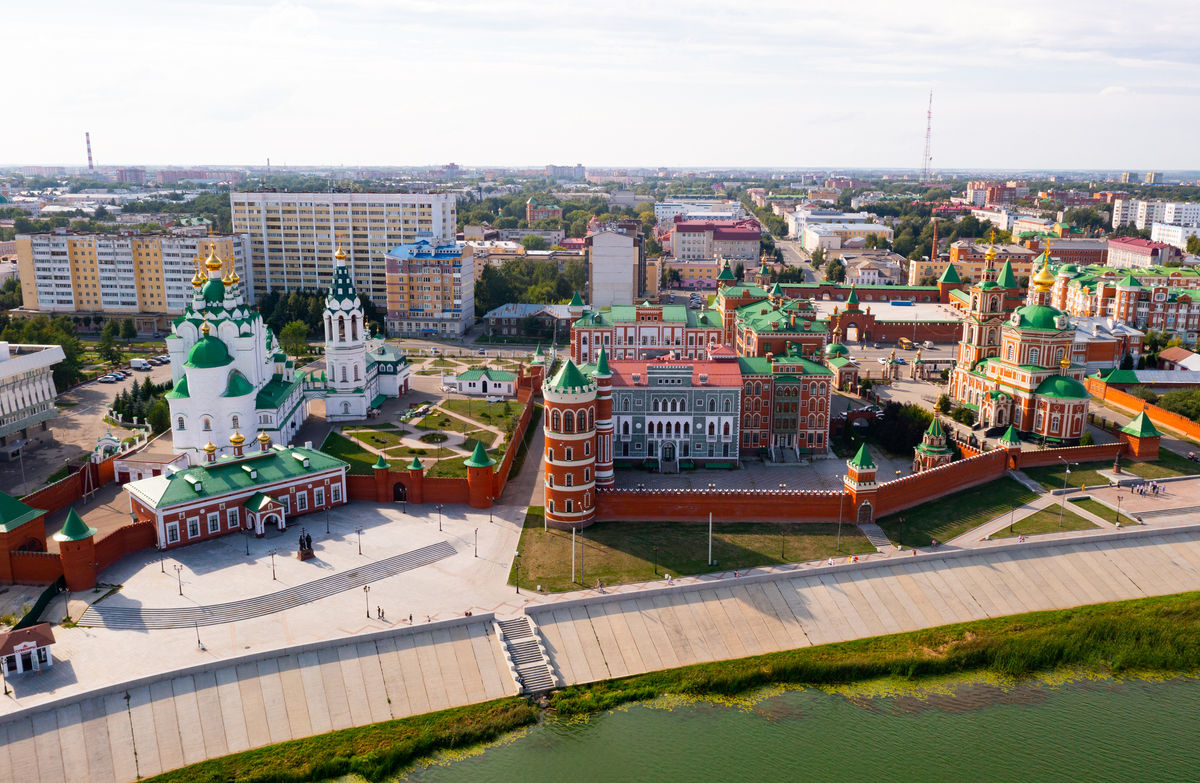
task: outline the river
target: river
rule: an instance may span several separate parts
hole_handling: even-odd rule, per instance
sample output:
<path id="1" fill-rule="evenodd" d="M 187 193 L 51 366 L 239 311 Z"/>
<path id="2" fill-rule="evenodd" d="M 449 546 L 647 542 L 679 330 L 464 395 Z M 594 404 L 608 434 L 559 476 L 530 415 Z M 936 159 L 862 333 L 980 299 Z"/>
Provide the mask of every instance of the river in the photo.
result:
<path id="1" fill-rule="evenodd" d="M 916 695 L 845 695 L 814 690 L 787 691 L 732 705 L 679 700 L 634 705 L 577 722 L 549 720 L 517 737 L 460 758 L 439 760 L 404 777 L 405 781 L 471 783 L 539 783 L 543 781 L 787 781 L 838 780 L 932 782 L 969 781 L 1040 783 L 1044 781 L 1137 782 L 1200 780 L 1200 679 L 1179 678 L 1164 680 L 1085 680 L 1056 685 L 1038 683 L 1004 687 L 974 682 Z"/>

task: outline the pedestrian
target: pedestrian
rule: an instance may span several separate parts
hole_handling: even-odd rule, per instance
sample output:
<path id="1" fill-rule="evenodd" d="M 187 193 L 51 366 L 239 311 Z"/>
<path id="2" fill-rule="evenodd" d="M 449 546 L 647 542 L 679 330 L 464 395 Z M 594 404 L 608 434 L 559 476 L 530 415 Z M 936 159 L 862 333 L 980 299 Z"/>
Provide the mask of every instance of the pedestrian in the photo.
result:
<path id="1" fill-rule="evenodd" d="M 376 613 L 376 618 L 379 619 L 381 618 L 381 611 L 379 606 L 377 604 Z"/>
<path id="2" fill-rule="evenodd" d="M 385 610 L 380 609 L 380 619 L 386 620 L 386 614 Z"/>
<path id="3" fill-rule="evenodd" d="M 410 612 L 409 618 L 408 616 L 408 621 L 410 624 L 410 626 L 413 622 L 413 616 Z"/>

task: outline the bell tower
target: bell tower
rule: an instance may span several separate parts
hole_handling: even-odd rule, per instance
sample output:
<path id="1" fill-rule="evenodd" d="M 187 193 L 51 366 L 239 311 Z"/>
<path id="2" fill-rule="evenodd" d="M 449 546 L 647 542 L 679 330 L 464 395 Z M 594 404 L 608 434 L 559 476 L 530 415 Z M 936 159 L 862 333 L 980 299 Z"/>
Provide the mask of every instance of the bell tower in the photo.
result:
<path id="1" fill-rule="evenodd" d="M 364 320 L 363 307 L 346 264 L 346 255 L 339 245 L 335 254 L 335 265 L 332 281 L 327 295 L 323 317 L 326 354 L 326 368 L 330 390 L 334 392 L 352 392 L 363 387 L 366 381 L 367 325 Z"/>

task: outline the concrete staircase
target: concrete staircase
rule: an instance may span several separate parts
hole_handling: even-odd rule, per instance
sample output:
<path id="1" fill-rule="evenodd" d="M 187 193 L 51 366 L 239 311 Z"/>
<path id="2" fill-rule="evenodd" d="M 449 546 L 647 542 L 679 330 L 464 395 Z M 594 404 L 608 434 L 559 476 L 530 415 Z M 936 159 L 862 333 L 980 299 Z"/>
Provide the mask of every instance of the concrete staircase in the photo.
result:
<path id="1" fill-rule="evenodd" d="M 500 640 L 504 643 L 505 656 L 509 664 L 510 670 L 522 693 L 536 693 L 548 691 L 558 687 L 558 682 L 550 666 L 548 656 L 541 640 L 528 616 L 523 615 L 507 620 L 497 620 L 496 624 Z"/>
<path id="2" fill-rule="evenodd" d="M 888 538 L 884 531 L 876 523 L 863 523 L 856 525 L 867 538 L 870 543 L 878 549 L 894 546 Z"/>

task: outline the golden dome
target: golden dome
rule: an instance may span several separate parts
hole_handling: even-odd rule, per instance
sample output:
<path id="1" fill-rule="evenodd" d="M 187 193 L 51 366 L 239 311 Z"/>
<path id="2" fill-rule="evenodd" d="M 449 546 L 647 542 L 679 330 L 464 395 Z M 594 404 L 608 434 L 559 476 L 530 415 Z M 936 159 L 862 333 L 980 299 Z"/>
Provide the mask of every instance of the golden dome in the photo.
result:
<path id="1" fill-rule="evenodd" d="M 217 451 L 217 447 L 210 441 L 202 448 L 206 453 L 211 454 Z"/>
<path id="2" fill-rule="evenodd" d="M 205 282 L 205 278 L 200 268 L 200 262 L 198 258 L 194 260 L 194 262 L 196 271 L 191 283 L 195 287 L 200 287 Z"/>
<path id="3" fill-rule="evenodd" d="M 215 254 L 215 245 L 210 245 L 210 252 L 205 262 L 205 267 L 210 271 L 219 271 L 222 267 L 222 262 Z"/>
<path id="4" fill-rule="evenodd" d="M 993 244 L 989 242 L 989 246 L 987 251 L 985 253 L 985 258 L 990 261 L 995 259 L 997 255 L 996 251 Z"/>
<path id="5" fill-rule="evenodd" d="M 270 437 L 265 431 L 261 431 L 257 437 L 258 442 L 265 444 L 270 442 Z"/>
<path id="6" fill-rule="evenodd" d="M 242 445 L 245 441 L 245 437 L 241 435 L 239 431 L 235 430 L 235 432 L 230 436 L 229 440 L 232 445 L 237 446 Z"/>
<path id="7" fill-rule="evenodd" d="M 1071 366 L 1071 362 L 1069 358 L 1064 357 L 1064 358 L 1060 360 L 1059 364 L 1062 369 L 1067 369 Z"/>
<path id="8" fill-rule="evenodd" d="M 341 246 L 339 241 L 339 243 L 334 254 L 335 260 L 344 261 L 347 257 Z"/>
<path id="9" fill-rule="evenodd" d="M 202 325 L 201 330 L 202 334 L 208 335 L 210 331 L 210 327 L 206 319 L 205 319 Z"/>
<path id="10" fill-rule="evenodd" d="M 1048 267 L 1048 261 L 1044 259 L 1042 267 L 1034 276 L 1031 281 L 1036 291 L 1047 291 L 1051 289 L 1055 282 L 1055 277 L 1050 271 Z"/>

